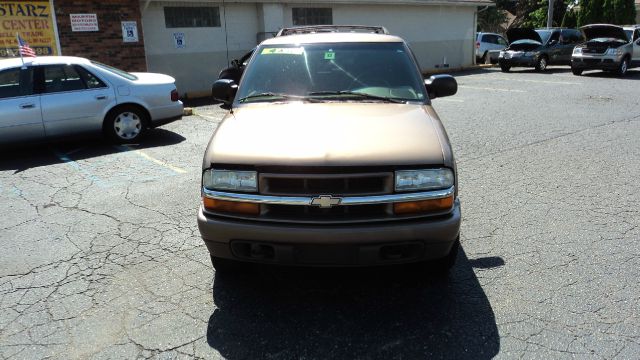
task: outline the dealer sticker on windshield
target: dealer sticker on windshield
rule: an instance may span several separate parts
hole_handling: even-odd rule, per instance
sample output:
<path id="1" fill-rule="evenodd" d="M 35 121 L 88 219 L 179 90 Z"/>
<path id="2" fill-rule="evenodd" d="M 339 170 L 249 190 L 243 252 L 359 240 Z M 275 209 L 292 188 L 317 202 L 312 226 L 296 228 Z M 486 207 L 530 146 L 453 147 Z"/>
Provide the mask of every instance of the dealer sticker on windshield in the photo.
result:
<path id="1" fill-rule="evenodd" d="M 286 48 L 266 48 L 262 50 L 261 54 L 264 55 L 281 54 L 285 54 L 302 55 L 304 51 L 305 50 L 301 47 L 290 47 Z"/>
<path id="2" fill-rule="evenodd" d="M 335 52 L 331 51 L 324 53 L 324 59 L 327 60 L 335 60 Z"/>

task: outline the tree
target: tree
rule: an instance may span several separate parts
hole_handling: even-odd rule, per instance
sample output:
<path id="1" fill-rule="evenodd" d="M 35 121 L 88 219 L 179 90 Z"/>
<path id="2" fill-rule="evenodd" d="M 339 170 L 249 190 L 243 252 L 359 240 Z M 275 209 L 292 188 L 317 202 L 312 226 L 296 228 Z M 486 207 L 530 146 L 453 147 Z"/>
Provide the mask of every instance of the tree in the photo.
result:
<path id="1" fill-rule="evenodd" d="M 501 10 L 496 7 L 490 7 L 485 10 L 478 13 L 478 17 L 477 26 L 477 31 L 485 32 L 489 32 L 500 33 L 504 32 L 504 25 L 507 21 L 507 17 L 505 11 Z"/>
<path id="2" fill-rule="evenodd" d="M 581 26 L 596 23 L 605 23 L 622 25 L 635 23 L 636 13 L 634 0 L 580 0 L 580 10 L 578 14 L 578 24 Z"/>

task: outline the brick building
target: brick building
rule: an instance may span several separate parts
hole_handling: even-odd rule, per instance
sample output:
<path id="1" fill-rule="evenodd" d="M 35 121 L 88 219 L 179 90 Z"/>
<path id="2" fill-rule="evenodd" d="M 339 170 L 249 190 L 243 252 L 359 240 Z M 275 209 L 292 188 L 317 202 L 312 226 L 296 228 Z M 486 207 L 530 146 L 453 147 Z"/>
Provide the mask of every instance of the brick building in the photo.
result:
<path id="1" fill-rule="evenodd" d="M 147 71 L 143 35 L 142 31 L 138 31 L 139 42 L 123 42 L 121 21 L 135 21 L 141 30 L 141 15 L 139 2 L 130 0 L 86 1 L 70 0 L 55 0 L 54 6 L 61 51 L 62 55 L 71 55 L 89 58 L 122 68 L 129 71 Z M 99 31 L 72 32 L 70 14 L 97 14 Z"/>

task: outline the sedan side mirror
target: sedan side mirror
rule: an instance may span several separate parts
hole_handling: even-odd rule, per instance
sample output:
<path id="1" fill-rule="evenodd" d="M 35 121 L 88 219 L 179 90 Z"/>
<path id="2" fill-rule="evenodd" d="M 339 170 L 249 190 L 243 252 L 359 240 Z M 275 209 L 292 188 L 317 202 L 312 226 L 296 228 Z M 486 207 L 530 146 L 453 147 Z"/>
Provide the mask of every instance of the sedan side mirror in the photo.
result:
<path id="1" fill-rule="evenodd" d="M 425 85 L 430 99 L 434 99 L 440 97 L 444 97 L 453 95 L 457 93 L 458 86 L 456 80 L 452 76 L 448 75 L 434 75 L 425 80 Z"/>
<path id="2" fill-rule="evenodd" d="M 219 101 L 223 103 L 223 108 L 229 108 L 235 97 L 238 87 L 234 80 L 228 79 L 219 79 L 213 83 L 212 88 L 212 96 L 214 100 Z"/>

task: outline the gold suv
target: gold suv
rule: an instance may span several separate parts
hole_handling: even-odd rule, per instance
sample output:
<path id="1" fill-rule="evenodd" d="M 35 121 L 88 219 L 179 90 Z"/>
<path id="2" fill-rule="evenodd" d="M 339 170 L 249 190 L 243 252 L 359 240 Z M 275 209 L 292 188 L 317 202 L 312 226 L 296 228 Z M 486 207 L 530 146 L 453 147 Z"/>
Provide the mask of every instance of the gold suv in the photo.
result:
<path id="1" fill-rule="evenodd" d="M 229 111 L 211 138 L 204 156 L 198 224 L 216 270 L 226 270 L 240 262 L 252 262 L 312 266 L 355 266 L 409 263 L 435 264 L 437 269 L 450 269 L 458 252 L 461 215 L 457 191 L 457 174 L 453 152 L 443 125 L 431 105 L 430 99 L 456 94 L 458 83 L 449 75 L 434 76 L 424 82 L 414 56 L 403 39 L 388 34 L 384 28 L 325 26 L 321 27 L 284 29 L 277 37 L 265 41 L 256 48 L 238 85 L 234 80 L 220 79 L 213 84 L 212 93 Z"/>

